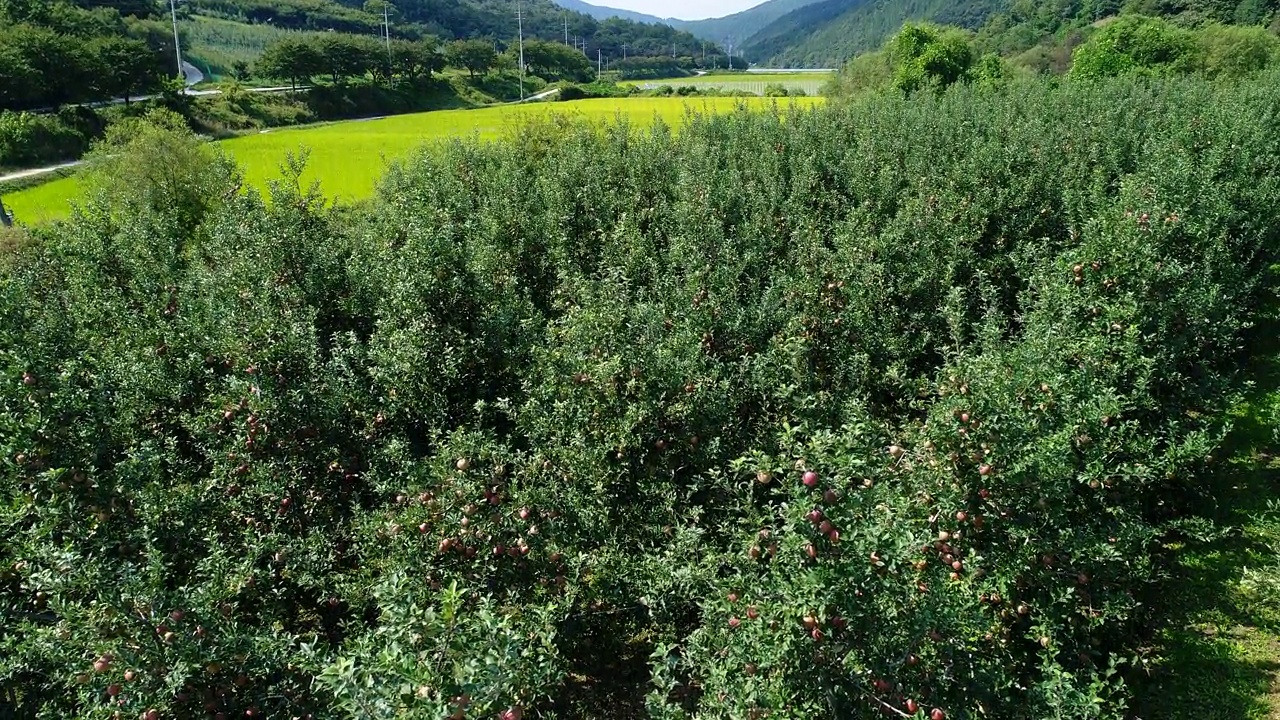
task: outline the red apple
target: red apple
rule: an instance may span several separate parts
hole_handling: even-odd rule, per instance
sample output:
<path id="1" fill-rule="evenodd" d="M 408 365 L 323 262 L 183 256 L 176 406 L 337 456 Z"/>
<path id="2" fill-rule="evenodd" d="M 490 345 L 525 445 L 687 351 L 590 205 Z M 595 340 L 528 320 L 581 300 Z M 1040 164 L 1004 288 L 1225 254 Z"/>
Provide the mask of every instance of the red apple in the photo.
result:
<path id="1" fill-rule="evenodd" d="M 919 707 L 917 702 L 912 699 L 907 699 L 905 702 L 905 708 L 907 712 L 913 715 L 917 712 Z"/>
<path id="2" fill-rule="evenodd" d="M 944 711 L 938 708 L 932 708 L 930 715 L 930 720 L 945 720 L 946 715 L 945 715 Z"/>
<path id="3" fill-rule="evenodd" d="M 120 694 L 122 690 L 122 686 L 118 684 L 112 684 L 107 687 L 106 691 L 108 696 L 112 697 L 116 697 Z"/>
<path id="4" fill-rule="evenodd" d="M 754 606 L 749 606 L 747 610 L 747 618 L 754 620 L 759 617 L 759 613 L 758 609 Z"/>
<path id="5" fill-rule="evenodd" d="M 803 484 L 807 487 L 814 488 L 818 483 L 818 475 L 812 471 L 806 471 L 803 476 L 802 479 Z"/>
<path id="6" fill-rule="evenodd" d="M 728 621 L 728 625 L 732 628 L 737 628 L 740 624 L 740 619 L 736 617 L 731 617 Z"/>

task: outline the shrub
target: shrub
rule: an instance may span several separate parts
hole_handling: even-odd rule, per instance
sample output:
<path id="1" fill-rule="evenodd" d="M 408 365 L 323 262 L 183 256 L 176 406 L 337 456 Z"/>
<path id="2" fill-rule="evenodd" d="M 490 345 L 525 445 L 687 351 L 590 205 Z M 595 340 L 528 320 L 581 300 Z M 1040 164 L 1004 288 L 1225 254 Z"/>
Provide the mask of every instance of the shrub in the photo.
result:
<path id="1" fill-rule="evenodd" d="M 96 113 L 82 108 L 66 107 L 53 114 L 35 114 L 22 112 L 0 111 L 0 167 L 26 167 L 76 158 L 88 148 L 91 141 L 101 133 L 106 123 Z"/>
<path id="2" fill-rule="evenodd" d="M 86 212 L 15 245 L 0 281 L 0 493 L 0 636 L 5 652 L 0 710 L 7 716 L 92 717 L 132 716 L 405 717 L 638 714 L 660 717 L 879 717 L 886 710 L 960 718 L 1123 717 L 1165 527 L 1196 502 L 1275 251 L 1280 149 L 1270 127 L 1275 85 L 1111 82 L 1086 85 L 1023 83 L 1004 95 L 959 86 L 940 94 L 870 96 L 816 110 L 692 117 L 680 133 L 545 120 L 499 143 L 455 142 L 426 149 L 393 168 L 368 206 L 332 209 L 300 188 L 297 160 L 266 198 L 239 192 L 235 169 L 161 118 L 111 138 Z"/>

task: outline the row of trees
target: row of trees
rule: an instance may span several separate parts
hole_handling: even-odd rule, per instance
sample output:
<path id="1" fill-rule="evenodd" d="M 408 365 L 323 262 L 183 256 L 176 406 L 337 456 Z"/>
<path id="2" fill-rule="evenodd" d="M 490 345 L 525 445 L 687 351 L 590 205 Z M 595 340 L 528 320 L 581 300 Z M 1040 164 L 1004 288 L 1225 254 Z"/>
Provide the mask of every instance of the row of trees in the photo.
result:
<path id="1" fill-rule="evenodd" d="M 301 30 L 331 30 L 356 34 L 377 32 L 381 26 L 384 7 L 392 19 L 399 34 L 411 39 L 433 36 L 447 39 L 514 38 L 517 30 L 512 8 L 507 0 L 399 0 L 393 3 L 382 0 L 371 0 L 358 7 L 329 0 L 201 0 L 200 11 L 256 23 L 269 23 L 277 27 Z M 598 53 L 607 58 L 619 58 L 625 55 L 652 56 L 698 56 L 705 52 L 720 52 L 718 47 L 670 26 L 612 18 L 599 20 L 543 0 L 526 3 L 523 7 L 524 21 L 523 30 L 526 40 L 563 41 L 567 33 L 593 63 Z"/>
<path id="2" fill-rule="evenodd" d="M 516 64 L 518 55 L 511 49 L 501 54 L 492 42 L 484 40 L 461 40 L 443 44 L 431 37 L 418 40 L 392 40 L 389 45 L 369 36 L 329 33 L 285 38 L 268 47 L 255 69 L 259 75 L 287 80 L 296 86 L 310 81 L 313 77 L 322 76 L 337 84 L 352 78 L 369 76 L 379 83 L 396 78 L 412 81 L 429 78 L 447 66 L 465 70 L 473 78 L 497 68 Z M 525 43 L 523 52 L 527 72 L 547 79 L 590 80 L 594 67 L 581 52 L 561 43 L 533 40 Z"/>
<path id="3" fill-rule="evenodd" d="M 175 74 L 172 31 L 154 19 L 121 16 L 118 9 L 101 7 L 89 11 L 64 3 L 39 5 L 5 2 L 0 4 L 0 109 L 27 109 L 133 95 L 157 88 L 167 74 Z"/>
<path id="4" fill-rule="evenodd" d="M 669 57 L 661 56 L 635 56 L 610 63 L 610 68 L 617 71 L 622 79 L 672 78 L 696 69 L 745 69 L 749 66 L 745 59 L 718 53 L 705 56 L 696 56 Z"/>
<path id="5" fill-rule="evenodd" d="M 326 76 L 336 84 L 350 78 L 370 75 L 380 82 L 395 77 L 411 80 L 427 78 L 445 66 L 437 43 L 433 40 L 394 40 L 388 45 L 368 36 L 334 33 L 305 37 L 285 38 L 268 47 L 258 62 L 257 74 L 288 80 L 295 85 L 308 82 L 314 76 Z"/>

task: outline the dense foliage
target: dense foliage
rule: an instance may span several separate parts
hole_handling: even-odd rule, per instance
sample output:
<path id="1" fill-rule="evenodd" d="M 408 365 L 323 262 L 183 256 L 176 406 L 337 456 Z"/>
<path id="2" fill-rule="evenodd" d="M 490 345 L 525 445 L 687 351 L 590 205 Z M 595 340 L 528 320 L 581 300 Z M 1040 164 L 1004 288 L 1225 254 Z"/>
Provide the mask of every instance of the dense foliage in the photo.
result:
<path id="1" fill-rule="evenodd" d="M 924 23 L 906 23 L 880 50 L 856 56 L 841 68 L 828 90 L 832 95 L 847 95 L 862 91 L 892 88 L 910 93 L 923 88 L 941 89 L 959 81 L 991 85 L 1009 81 L 1014 75 L 1047 72 L 1068 72 L 1074 78 L 1086 80 L 1127 75 L 1162 77 L 1194 74 L 1222 80 L 1237 80 L 1255 75 L 1275 66 L 1280 57 L 1280 38 L 1266 29 L 1209 23 L 1193 30 L 1184 28 L 1158 17 L 1127 15 L 1103 21 L 1088 35 L 1050 55 L 1030 51 L 1006 60 L 988 35 Z"/>
<path id="2" fill-rule="evenodd" d="M 1271 0 L 1242 0 L 1238 3 L 1198 0 L 1171 3 L 1152 0 L 1055 0 L 1046 3 L 1027 0 L 965 0 L 958 2 L 935 0 L 894 0 L 887 2 L 827 0 L 806 4 L 778 18 L 739 44 L 752 61 L 778 66 L 834 66 L 881 46 L 903 23 L 924 21 L 955 26 L 977 32 L 980 51 L 1018 57 L 1018 64 L 1044 71 L 1065 72 L 1072 49 L 1088 36 L 1095 24 L 1122 13 L 1166 18 L 1183 29 L 1217 25 L 1262 26 L 1274 23 L 1277 4 Z"/>
<path id="3" fill-rule="evenodd" d="M 618 18 L 599 20 L 585 14 L 564 9 L 549 0 L 530 0 L 521 5 L 525 40 L 565 41 L 569 35 L 592 61 L 598 52 L 608 59 L 622 58 L 624 44 L 629 55 L 699 55 L 704 52 L 721 53 L 716 42 L 703 40 L 665 24 L 635 22 Z M 514 6 L 503 0 L 403 0 L 387 3 L 396 34 L 412 39 L 433 36 L 447 40 L 483 39 L 514 44 L 518 31 Z M 381 3 L 341 2 L 337 0 L 200 0 L 198 12 L 253 23 L 269 23 L 277 27 L 299 30 L 328 30 L 376 36 L 380 33 L 383 19 Z"/>
<path id="4" fill-rule="evenodd" d="M 167 25 L 152 18 L 151 3 L 125 3 L 106 5 L 88 2 L 77 4 L 60 0 L 7 0 L 0 4 L 0 111 L 57 106 L 66 103 L 134 95 L 157 88 L 165 75 L 176 75 L 172 32 Z"/>
<path id="5" fill-rule="evenodd" d="M 868 97 L 815 111 L 695 118 L 679 133 L 561 123 L 526 128 L 509 142 L 434 147 L 393 170 L 369 207 L 329 211 L 288 172 L 269 200 L 240 192 L 235 166 L 170 127 L 118 127 L 95 161 L 94 198 L 77 218 L 8 244 L 0 291 L 0 631 L 0 713 L 8 717 L 593 717 L 868 718 L 1111 718 L 1122 716 L 1161 535 L 1177 520 L 1211 463 L 1266 269 L 1280 241 L 1280 94 L 1273 84 L 1027 84 L 1004 96 L 959 85 L 944 93 Z"/>

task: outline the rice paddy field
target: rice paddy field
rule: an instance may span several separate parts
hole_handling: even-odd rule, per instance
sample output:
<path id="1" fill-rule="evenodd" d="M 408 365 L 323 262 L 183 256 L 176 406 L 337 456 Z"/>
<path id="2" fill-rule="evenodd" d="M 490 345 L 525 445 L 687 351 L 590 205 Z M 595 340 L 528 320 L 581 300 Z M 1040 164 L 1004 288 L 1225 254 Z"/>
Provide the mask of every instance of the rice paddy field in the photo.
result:
<path id="1" fill-rule="evenodd" d="M 768 85 L 781 85 L 789 91 L 801 90 L 807 95 L 816 95 L 820 93 L 822 86 L 832 78 L 833 73 L 723 73 L 721 74 L 709 74 L 695 77 L 654 80 L 623 81 L 621 85 L 632 85 L 645 89 L 654 89 L 664 85 L 675 87 L 690 86 L 701 89 L 734 90 L 762 95 Z"/>
<path id="2" fill-rule="evenodd" d="M 777 104 L 811 106 L 822 101 L 818 98 L 664 98 L 600 99 L 440 111 L 273 130 L 218 142 L 219 147 L 239 162 L 248 185 L 264 189 L 270 180 L 280 177 L 280 168 L 287 154 L 306 148 L 310 152 L 303 182 L 318 182 L 323 193 L 335 202 L 346 202 L 370 197 L 389 163 L 432 141 L 460 137 L 497 138 L 531 118 L 558 114 L 601 122 L 623 119 L 635 126 L 648 126 L 658 119 L 677 127 L 688 112 L 715 113 L 730 111 L 739 106 L 762 109 Z M 23 224 L 38 224 L 66 217 L 80 192 L 75 175 L 4 195 L 4 204 Z"/>

